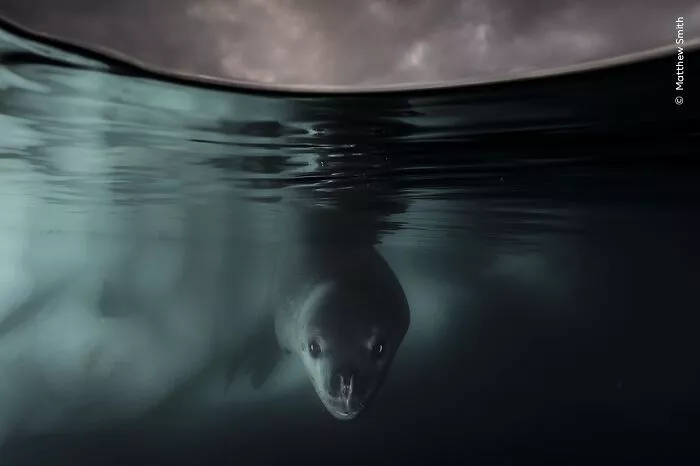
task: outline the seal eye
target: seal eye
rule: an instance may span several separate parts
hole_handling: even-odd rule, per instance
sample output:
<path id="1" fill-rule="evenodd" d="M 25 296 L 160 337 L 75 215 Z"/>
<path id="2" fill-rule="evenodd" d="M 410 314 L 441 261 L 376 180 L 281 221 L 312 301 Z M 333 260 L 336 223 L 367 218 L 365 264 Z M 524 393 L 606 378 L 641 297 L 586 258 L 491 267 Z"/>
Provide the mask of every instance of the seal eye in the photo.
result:
<path id="1" fill-rule="evenodd" d="M 321 348 L 317 341 L 312 341 L 309 345 L 309 352 L 311 356 L 315 358 L 321 355 Z"/>
<path id="2" fill-rule="evenodd" d="M 379 341 L 372 346 L 371 350 L 371 354 L 374 359 L 379 359 L 383 354 L 385 350 L 385 345 L 383 342 Z"/>

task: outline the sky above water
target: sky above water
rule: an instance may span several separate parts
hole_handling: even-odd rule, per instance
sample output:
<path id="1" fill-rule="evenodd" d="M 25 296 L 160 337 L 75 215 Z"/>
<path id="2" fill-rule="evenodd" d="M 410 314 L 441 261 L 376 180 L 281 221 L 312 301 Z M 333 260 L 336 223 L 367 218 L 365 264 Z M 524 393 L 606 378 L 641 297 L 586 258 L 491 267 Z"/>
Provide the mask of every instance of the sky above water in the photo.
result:
<path id="1" fill-rule="evenodd" d="M 700 4 L 693 0 L 618 0 L 611 2 L 592 0 L 493 0 L 489 1 L 341 0 L 274 1 L 270 0 L 127 0 L 100 3 L 93 0 L 25 0 L 0 2 L 0 13 L 26 26 L 75 41 L 115 50 L 156 67 L 186 73 L 280 85 L 371 86 L 393 84 L 419 84 L 437 81 L 488 79 L 516 73 L 570 65 L 673 44 L 676 36 L 675 20 L 683 15 L 686 38 L 700 35 Z"/>

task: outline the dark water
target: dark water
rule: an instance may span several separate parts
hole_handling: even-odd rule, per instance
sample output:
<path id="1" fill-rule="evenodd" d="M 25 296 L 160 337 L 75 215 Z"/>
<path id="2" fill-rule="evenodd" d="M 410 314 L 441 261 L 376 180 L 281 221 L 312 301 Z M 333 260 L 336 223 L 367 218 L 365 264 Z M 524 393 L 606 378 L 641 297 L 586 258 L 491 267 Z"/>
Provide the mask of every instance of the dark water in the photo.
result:
<path id="1" fill-rule="evenodd" d="M 9 30 L 0 35 L 0 341 L 0 430 L 4 439 L 2 465 L 117 464 L 385 464 L 396 462 L 483 464 L 684 464 L 696 457 L 700 415 L 700 293 L 697 262 L 700 257 L 699 113 L 694 82 L 687 82 L 683 106 L 674 105 L 675 58 L 671 56 L 573 75 L 444 91 L 333 97 L 234 92 L 161 81 L 30 41 Z M 341 249 L 357 243 L 376 244 L 401 281 L 411 308 L 411 327 L 377 400 L 365 415 L 347 423 L 334 420 L 323 408 L 299 367 L 284 368 L 258 392 L 242 381 L 231 393 L 208 387 L 203 368 L 220 355 L 221 343 L 240 338 L 240 311 L 266 292 L 273 245 L 289 240 Z M 700 56 L 686 53 L 686 76 L 699 76 Z M 168 416 L 153 408 L 170 399 Z"/>

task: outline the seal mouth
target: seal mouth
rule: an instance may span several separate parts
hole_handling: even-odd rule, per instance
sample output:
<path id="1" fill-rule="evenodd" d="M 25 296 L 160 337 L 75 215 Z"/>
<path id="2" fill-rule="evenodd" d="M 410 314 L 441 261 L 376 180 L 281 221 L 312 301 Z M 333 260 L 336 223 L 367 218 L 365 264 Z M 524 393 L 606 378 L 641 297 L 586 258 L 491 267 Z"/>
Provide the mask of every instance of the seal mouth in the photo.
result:
<path id="1" fill-rule="evenodd" d="M 324 407 L 335 419 L 342 420 L 352 420 L 364 413 L 371 403 L 375 391 L 370 390 L 365 392 L 364 395 L 354 394 L 350 391 L 340 395 L 341 396 L 334 397 L 324 391 L 314 384 L 314 388 L 319 399 L 322 403 Z"/>
<path id="2" fill-rule="evenodd" d="M 336 419 L 343 420 L 351 420 L 357 417 L 360 413 L 357 411 L 353 411 L 349 412 L 343 411 L 336 409 L 329 409 L 329 411 Z"/>
<path id="3" fill-rule="evenodd" d="M 342 420 L 349 420 L 354 419 L 365 410 L 365 404 L 360 400 L 354 400 L 351 398 L 342 397 L 338 398 L 331 398 L 325 397 L 321 400 L 328 412 L 337 419 Z"/>

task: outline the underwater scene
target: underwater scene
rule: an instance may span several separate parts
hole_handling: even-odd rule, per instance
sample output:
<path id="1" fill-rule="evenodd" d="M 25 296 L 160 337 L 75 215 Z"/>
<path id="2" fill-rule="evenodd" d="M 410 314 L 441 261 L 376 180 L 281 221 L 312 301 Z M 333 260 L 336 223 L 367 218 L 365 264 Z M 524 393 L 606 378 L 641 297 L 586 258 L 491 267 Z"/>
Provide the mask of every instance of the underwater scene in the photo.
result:
<path id="1" fill-rule="evenodd" d="M 572 73 L 449 88 L 357 93 L 308 93 L 239 88 L 157 75 L 0 24 L 0 465 L 232 464 L 472 464 L 682 464 L 699 457 L 700 385 L 700 116 L 697 92 L 689 82 L 678 105 L 673 52 Z M 700 57 L 696 49 L 686 51 L 686 75 L 700 76 Z"/>

